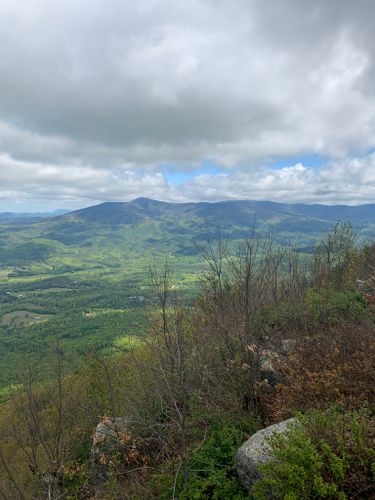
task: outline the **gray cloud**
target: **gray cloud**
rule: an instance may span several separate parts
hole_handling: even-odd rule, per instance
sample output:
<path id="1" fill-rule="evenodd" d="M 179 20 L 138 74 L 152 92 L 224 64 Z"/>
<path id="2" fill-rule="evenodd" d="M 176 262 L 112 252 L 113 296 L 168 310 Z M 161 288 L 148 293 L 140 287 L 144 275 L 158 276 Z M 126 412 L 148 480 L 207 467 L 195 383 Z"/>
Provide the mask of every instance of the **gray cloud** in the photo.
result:
<path id="1" fill-rule="evenodd" d="M 134 2 L 115 0 L 53 0 L 2 0 L 0 7 L 0 190 L 1 208 L 10 200 L 51 200 L 52 204 L 75 206 L 111 199 L 128 199 L 140 195 L 171 199 L 199 199 L 244 198 L 356 203 L 373 200 L 373 156 L 369 152 L 375 145 L 375 87 L 373 22 L 375 6 L 372 0 L 357 2 L 342 0 L 303 2 L 299 0 L 234 0 L 175 2 L 171 0 L 141 0 Z M 187 182 L 181 196 L 181 189 L 168 183 L 162 174 L 161 165 L 169 164 L 169 170 L 194 171 L 205 159 L 224 168 L 222 175 L 201 175 Z M 273 171 L 265 166 L 273 158 L 303 156 L 312 153 L 328 157 L 327 164 L 319 170 L 299 167 Z"/>

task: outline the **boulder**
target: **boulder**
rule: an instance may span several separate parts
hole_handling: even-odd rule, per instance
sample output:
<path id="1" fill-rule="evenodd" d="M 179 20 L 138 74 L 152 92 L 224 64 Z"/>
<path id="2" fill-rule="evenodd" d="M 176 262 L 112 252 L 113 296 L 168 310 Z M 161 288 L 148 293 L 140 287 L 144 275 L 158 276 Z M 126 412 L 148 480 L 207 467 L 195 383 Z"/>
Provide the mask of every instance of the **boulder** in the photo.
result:
<path id="1" fill-rule="evenodd" d="M 92 476 L 94 484 L 100 484 L 106 480 L 108 467 L 111 462 L 111 455 L 122 446 L 124 441 L 126 441 L 128 433 L 130 436 L 130 430 L 131 418 L 127 417 L 102 417 L 101 421 L 97 426 L 93 434 L 92 446 L 90 452 L 90 459 L 92 467 Z"/>
<path id="2" fill-rule="evenodd" d="M 276 433 L 286 433 L 292 426 L 297 424 L 297 420 L 294 418 L 289 419 L 273 425 L 259 431 L 249 438 L 238 450 L 236 456 L 236 463 L 237 473 L 242 484 L 249 492 L 256 481 L 261 478 L 261 474 L 258 469 L 259 465 L 271 460 L 274 458 L 271 452 L 270 445 L 268 441 L 270 437 Z"/>
<path id="3" fill-rule="evenodd" d="M 293 338 L 289 338 L 281 340 L 281 347 L 282 353 L 286 355 L 291 353 L 293 350 L 297 345 L 297 339 Z"/>
<path id="4" fill-rule="evenodd" d="M 108 417 L 103 417 L 101 421 L 97 426 L 93 434 L 93 448 L 101 448 L 115 444 L 118 439 L 119 434 L 127 431 L 132 420 L 128 417 L 116 417 L 112 418 Z"/>
<path id="5" fill-rule="evenodd" d="M 275 360 L 279 358 L 278 354 L 274 351 L 266 349 L 261 352 L 260 361 L 260 369 L 261 379 L 268 382 L 272 386 L 274 386 L 281 381 L 280 375 L 274 365 Z"/>

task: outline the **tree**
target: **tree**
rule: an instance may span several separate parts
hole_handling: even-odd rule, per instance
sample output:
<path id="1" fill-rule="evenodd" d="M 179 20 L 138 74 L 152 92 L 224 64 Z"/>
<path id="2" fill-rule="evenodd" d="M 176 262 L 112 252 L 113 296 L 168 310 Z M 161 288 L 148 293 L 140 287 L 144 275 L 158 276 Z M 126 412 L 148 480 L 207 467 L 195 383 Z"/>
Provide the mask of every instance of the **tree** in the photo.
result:
<path id="1" fill-rule="evenodd" d="M 316 248 L 314 258 L 313 279 L 315 287 L 331 289 L 337 291 L 341 290 L 350 284 L 354 281 L 352 264 L 354 260 L 356 236 L 350 223 L 346 222 L 338 222 L 329 231 L 321 242 Z"/>

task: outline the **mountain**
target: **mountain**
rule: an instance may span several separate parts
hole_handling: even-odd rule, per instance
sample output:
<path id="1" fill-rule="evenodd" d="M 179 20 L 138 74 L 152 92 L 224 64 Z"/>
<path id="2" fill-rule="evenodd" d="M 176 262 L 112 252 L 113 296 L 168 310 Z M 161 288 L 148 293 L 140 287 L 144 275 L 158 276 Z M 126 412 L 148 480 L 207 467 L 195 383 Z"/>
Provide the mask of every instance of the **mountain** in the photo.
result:
<path id="1" fill-rule="evenodd" d="M 217 202 L 177 203 L 165 202 L 144 198 L 139 198 L 129 202 L 109 202 L 75 211 L 64 217 L 67 220 L 71 219 L 90 222 L 108 223 L 112 225 L 135 224 L 151 219 L 162 220 L 183 218 L 207 219 L 215 224 L 222 223 L 246 226 L 253 222 L 254 216 L 258 222 L 269 223 L 273 225 L 277 224 L 275 217 L 283 220 L 288 219 L 308 219 L 331 223 L 340 220 L 350 221 L 354 224 L 373 224 L 375 220 L 375 204 L 355 206 L 339 205 L 334 206 L 280 203 L 265 201 L 257 201 L 239 200 Z"/>
<path id="2" fill-rule="evenodd" d="M 161 255 L 188 256 L 197 255 L 196 242 L 206 238 L 208 232 L 217 233 L 219 228 L 222 235 L 231 240 L 241 239 L 254 225 L 262 233 L 271 231 L 277 241 L 282 244 L 293 240 L 301 251 L 309 252 L 317 240 L 338 220 L 351 222 L 364 241 L 375 233 L 375 204 L 356 206 L 333 206 L 280 203 L 265 201 L 236 200 L 232 201 L 187 203 L 172 203 L 143 198 L 138 198 L 129 202 L 108 202 L 60 215 L 55 214 L 13 217 L 8 214 L 0 214 L 0 258 L 6 264 L 21 264 L 28 261 L 45 261 L 56 256 L 77 257 L 84 250 L 86 259 L 96 260 L 111 258 L 115 262 L 122 255 L 135 258 Z"/>
<path id="3" fill-rule="evenodd" d="M 0 224 L 25 224 L 29 223 L 38 222 L 44 219 L 58 216 L 66 214 L 70 212 L 69 210 L 61 209 L 51 212 L 38 212 L 28 213 L 6 212 L 0 212 Z"/>
<path id="4" fill-rule="evenodd" d="M 128 202 L 117 202 L 105 203 L 73 212 L 55 220 L 60 232 L 60 242 L 63 234 L 67 236 L 70 231 L 81 232 L 82 237 L 86 238 L 88 228 L 107 228 L 110 238 L 117 234 L 147 227 L 147 234 L 153 241 L 159 237 L 162 242 L 171 235 L 178 239 L 182 235 L 197 239 L 204 238 L 208 229 L 215 233 L 219 227 L 222 233 L 230 239 L 242 238 L 254 225 L 262 232 L 272 231 L 275 238 L 281 242 L 292 239 L 302 243 L 318 238 L 337 221 L 350 221 L 364 238 L 370 236 L 375 229 L 375 204 L 356 206 L 333 206 L 279 203 L 266 201 L 233 201 L 186 203 L 173 203 L 141 198 Z"/>

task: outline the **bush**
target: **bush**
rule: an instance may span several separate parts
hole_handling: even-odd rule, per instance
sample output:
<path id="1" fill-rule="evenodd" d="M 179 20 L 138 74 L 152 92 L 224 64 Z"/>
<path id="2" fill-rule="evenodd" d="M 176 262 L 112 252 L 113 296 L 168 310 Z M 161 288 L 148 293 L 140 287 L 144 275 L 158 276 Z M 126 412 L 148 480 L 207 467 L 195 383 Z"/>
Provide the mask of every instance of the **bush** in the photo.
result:
<path id="1" fill-rule="evenodd" d="M 181 499 L 191 500 L 196 499 L 210 499 L 217 500 L 230 498 L 236 500 L 248 498 L 246 491 L 242 488 L 238 480 L 235 468 L 234 459 L 237 450 L 246 438 L 241 430 L 228 423 L 221 423 L 215 425 L 208 439 L 199 450 L 193 453 L 188 463 L 189 477 L 187 487 L 180 496 Z"/>
<path id="2" fill-rule="evenodd" d="M 190 456 L 185 463 L 180 463 L 179 469 L 176 464 L 170 463 L 161 474 L 154 475 L 153 480 L 154 488 L 153 492 L 156 498 L 169 499 L 174 497 L 184 500 L 220 500 L 229 499 L 240 500 L 248 498 L 248 494 L 241 485 L 238 479 L 235 466 L 235 455 L 240 445 L 252 434 L 258 429 L 258 420 L 250 417 L 246 419 L 240 419 L 235 424 L 228 420 L 222 419 L 211 420 L 210 415 L 202 413 L 198 417 L 207 416 L 208 431 L 202 439 L 202 429 L 196 428 L 195 438 L 190 447 Z"/>
<path id="3" fill-rule="evenodd" d="M 357 324 L 331 328 L 317 335 L 297 340 L 294 348 L 284 360 L 280 361 L 278 368 L 283 377 L 282 383 L 277 386 L 275 395 L 269 402 L 269 410 L 272 420 L 278 421 L 289 417 L 296 411 L 306 411 L 313 408 L 326 409 L 334 404 L 342 406 L 349 410 L 357 410 L 365 404 L 373 402 L 375 378 L 375 330 L 373 324 Z"/>
<path id="4" fill-rule="evenodd" d="M 263 477 L 254 486 L 252 493 L 256 500 L 264 500 L 269 498 L 291 500 L 317 498 L 343 499 L 348 498 L 372 498 L 375 493 L 375 450 L 374 446 L 375 432 L 375 422 L 373 416 L 364 410 L 353 413 L 343 413 L 336 409 L 331 409 L 324 412 L 315 410 L 299 418 L 301 424 L 286 434 L 273 436 L 270 441 L 276 460 L 265 464 L 260 467 Z"/>
<path id="5" fill-rule="evenodd" d="M 368 318 L 367 302 L 363 294 L 359 292 L 347 290 L 348 291 L 335 292 L 329 289 L 325 289 L 317 290 L 311 289 L 307 292 L 306 299 L 306 308 L 310 315 L 311 319 L 315 322 L 333 325 L 346 321 L 353 321 L 357 322 Z"/>

